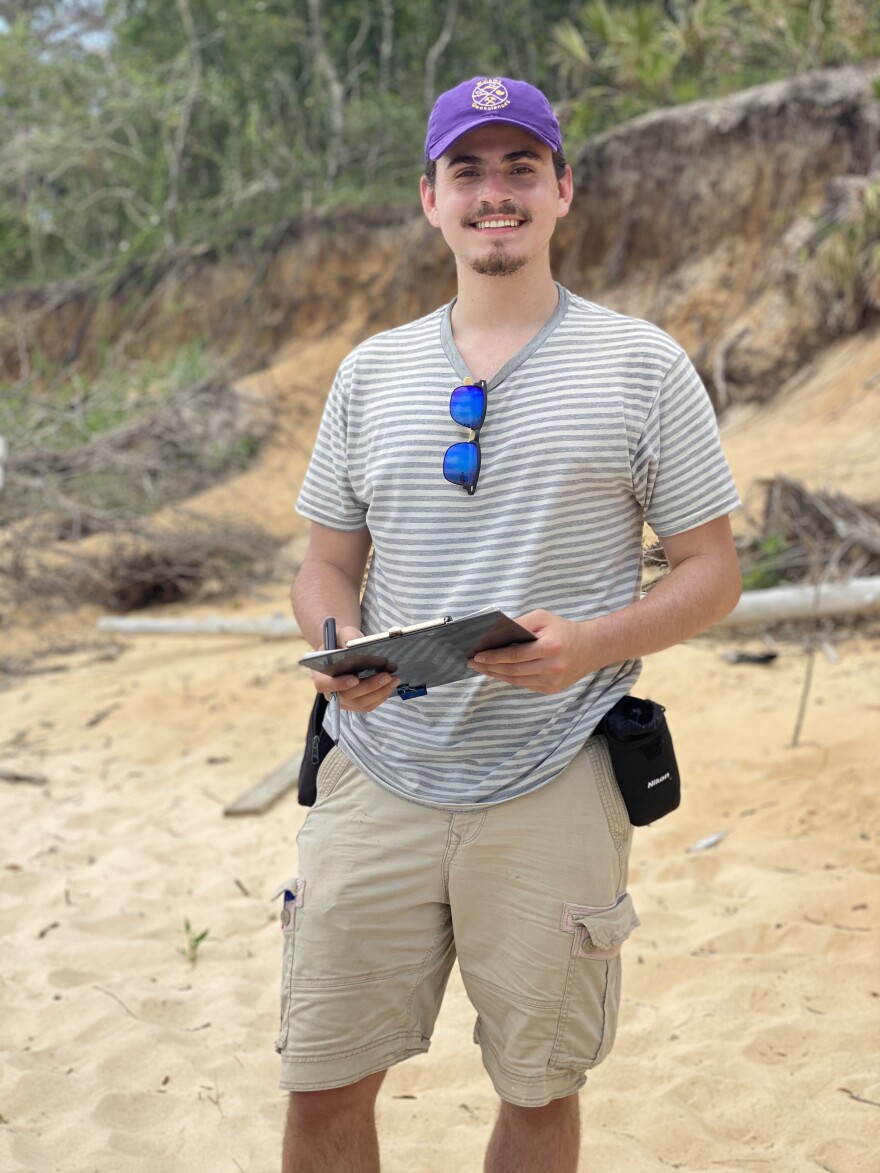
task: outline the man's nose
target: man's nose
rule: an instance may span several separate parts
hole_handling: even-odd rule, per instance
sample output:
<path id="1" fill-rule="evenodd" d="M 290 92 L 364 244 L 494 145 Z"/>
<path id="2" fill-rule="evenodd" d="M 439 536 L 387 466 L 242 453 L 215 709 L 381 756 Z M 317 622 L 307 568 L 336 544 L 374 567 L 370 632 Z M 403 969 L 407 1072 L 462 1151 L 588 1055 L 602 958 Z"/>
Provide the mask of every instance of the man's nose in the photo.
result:
<path id="1" fill-rule="evenodd" d="M 490 168 L 485 172 L 480 187 L 480 196 L 484 201 L 496 203 L 511 199 L 511 187 L 509 177 L 503 169 Z"/>

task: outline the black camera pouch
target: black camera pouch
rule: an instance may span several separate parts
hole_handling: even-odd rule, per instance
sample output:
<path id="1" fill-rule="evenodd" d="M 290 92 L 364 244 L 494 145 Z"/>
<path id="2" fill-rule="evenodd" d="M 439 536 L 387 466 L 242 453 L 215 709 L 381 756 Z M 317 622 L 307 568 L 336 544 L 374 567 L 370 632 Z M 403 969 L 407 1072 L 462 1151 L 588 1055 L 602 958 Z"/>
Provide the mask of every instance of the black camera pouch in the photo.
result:
<path id="1" fill-rule="evenodd" d="M 305 745 L 298 778 L 298 801 L 300 805 L 313 806 L 316 800 L 317 790 L 317 775 L 321 764 L 335 743 L 323 727 L 323 723 L 328 704 L 326 697 L 321 693 L 317 693 L 309 718 Z"/>
<path id="2" fill-rule="evenodd" d="M 662 706 L 650 700 L 624 695 L 601 721 L 596 731 L 605 736 L 613 769 L 632 824 L 641 827 L 655 821 L 676 809 L 680 803 L 680 778 L 671 737 Z"/>

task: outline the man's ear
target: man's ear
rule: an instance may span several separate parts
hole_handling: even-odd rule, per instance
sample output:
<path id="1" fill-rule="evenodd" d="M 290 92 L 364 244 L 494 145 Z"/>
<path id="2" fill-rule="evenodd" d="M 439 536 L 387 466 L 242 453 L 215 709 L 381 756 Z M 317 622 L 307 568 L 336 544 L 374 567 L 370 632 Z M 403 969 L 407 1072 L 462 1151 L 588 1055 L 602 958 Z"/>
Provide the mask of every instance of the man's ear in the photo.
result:
<path id="1" fill-rule="evenodd" d="M 573 174 L 570 165 L 566 165 L 564 176 L 558 180 L 559 202 L 557 216 L 560 218 L 568 214 L 569 209 L 573 199 Z"/>
<path id="2" fill-rule="evenodd" d="M 436 204 L 436 195 L 434 187 L 429 183 L 427 177 L 423 175 L 420 182 L 420 188 L 421 200 L 424 213 L 430 224 L 435 227 L 439 227 Z"/>

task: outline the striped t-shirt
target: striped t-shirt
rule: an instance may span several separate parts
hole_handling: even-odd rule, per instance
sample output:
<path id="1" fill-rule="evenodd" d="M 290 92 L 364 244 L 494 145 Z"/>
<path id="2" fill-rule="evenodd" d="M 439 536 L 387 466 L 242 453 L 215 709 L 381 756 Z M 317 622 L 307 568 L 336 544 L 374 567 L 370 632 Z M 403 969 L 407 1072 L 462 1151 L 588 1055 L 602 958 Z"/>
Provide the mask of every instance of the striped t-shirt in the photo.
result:
<path id="1" fill-rule="evenodd" d="M 362 629 L 366 634 L 450 615 L 456 618 L 497 606 L 514 618 L 541 607 L 575 621 L 604 616 L 640 598 L 643 520 L 661 537 L 677 534 L 727 514 L 739 504 L 707 394 L 684 351 L 659 328 L 590 303 L 559 286 L 559 306 L 544 328 L 489 382 L 487 415 L 480 436 L 482 465 L 475 495 L 443 479 L 442 464 L 446 447 L 468 435 L 448 414 L 451 390 L 481 373 L 469 372 L 451 336 L 451 305 L 363 342 L 344 360 L 333 384 L 297 506 L 303 516 L 337 530 L 369 529 L 375 549 L 362 603 Z M 473 806 L 510 800 L 550 781 L 564 769 L 610 707 L 633 686 L 640 672 L 640 660 L 609 665 L 555 695 L 544 696 L 475 674 L 405 702 L 394 696 L 370 714 L 342 713 L 341 747 L 376 782 L 412 800 L 435 806 Z"/>

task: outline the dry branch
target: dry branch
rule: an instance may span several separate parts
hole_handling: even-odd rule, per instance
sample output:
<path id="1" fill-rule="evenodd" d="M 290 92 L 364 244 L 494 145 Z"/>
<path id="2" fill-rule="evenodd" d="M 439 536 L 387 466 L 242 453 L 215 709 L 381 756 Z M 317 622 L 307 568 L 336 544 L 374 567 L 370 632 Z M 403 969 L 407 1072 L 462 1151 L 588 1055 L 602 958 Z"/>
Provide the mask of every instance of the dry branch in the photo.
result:
<path id="1" fill-rule="evenodd" d="M 783 475 L 773 479 L 760 482 L 764 492 L 763 516 L 756 533 L 741 551 L 745 587 L 768 586 L 765 590 L 747 589 L 733 613 L 716 625 L 716 629 L 880 614 L 880 521 L 872 510 L 839 493 L 810 491 L 803 484 Z"/>
<path id="2" fill-rule="evenodd" d="M 229 451 L 244 440 L 261 440 L 268 431 L 269 421 L 260 403 L 212 375 L 173 394 L 166 404 L 144 418 L 131 420 L 69 450 L 41 448 L 19 449 L 11 453 L 8 461 L 10 477 L 35 478 L 126 470 L 131 478 L 143 473 L 160 476 L 165 472 L 173 472 L 175 458 L 191 459 L 201 453 Z"/>
<path id="3" fill-rule="evenodd" d="M 86 548 L 80 542 L 30 543 L 28 526 L 18 530 L 13 541 L 0 552 L 0 577 L 9 577 L 13 595 L 17 601 L 56 600 L 72 606 L 88 600 L 113 611 L 130 611 L 153 605 L 198 598 L 223 597 L 266 575 L 277 549 L 276 539 L 258 527 L 220 518 L 202 518 L 179 511 L 175 526 L 120 519 L 114 532 L 101 534 Z"/>
<path id="4" fill-rule="evenodd" d="M 802 484 L 783 475 L 761 483 L 765 490 L 764 516 L 761 531 L 753 550 L 760 557 L 771 546 L 775 547 L 776 568 L 782 578 L 804 579 L 810 571 L 813 576 L 846 578 L 848 574 L 880 574 L 880 521 L 868 509 L 840 493 L 810 491 Z"/>

